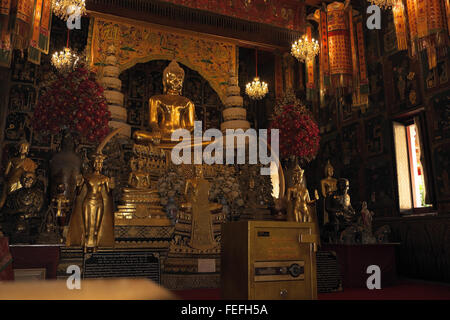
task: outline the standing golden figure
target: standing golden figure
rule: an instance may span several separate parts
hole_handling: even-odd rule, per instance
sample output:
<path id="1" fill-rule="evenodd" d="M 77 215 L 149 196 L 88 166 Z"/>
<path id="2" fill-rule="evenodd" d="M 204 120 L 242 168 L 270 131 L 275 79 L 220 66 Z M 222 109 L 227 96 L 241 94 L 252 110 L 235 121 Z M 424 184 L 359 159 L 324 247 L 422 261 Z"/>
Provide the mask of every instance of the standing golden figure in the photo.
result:
<path id="1" fill-rule="evenodd" d="M 99 146 L 96 153 L 93 156 L 93 162 L 94 172 L 87 174 L 80 178 L 77 184 L 78 190 L 70 220 L 66 244 L 68 246 L 79 246 L 83 247 L 85 252 L 92 250 L 96 252 L 99 247 L 114 247 L 114 225 L 113 202 L 110 190 L 114 187 L 113 180 L 101 174 L 101 173 L 106 156 L 102 154 L 102 150 L 106 143 L 121 129 L 117 129 L 109 134 Z"/>
<path id="2" fill-rule="evenodd" d="M 149 126 L 153 132 L 141 131 L 137 131 L 132 135 L 136 142 L 141 143 L 146 143 L 151 142 L 158 145 L 162 143 L 162 147 L 166 144 L 172 147 L 176 142 L 172 142 L 171 135 L 176 129 L 185 129 L 192 131 L 194 127 L 195 108 L 193 102 L 187 98 L 181 95 L 184 78 L 184 71 L 174 59 L 163 71 L 163 84 L 164 90 L 163 94 L 152 96 L 149 100 Z"/>
<path id="3" fill-rule="evenodd" d="M 318 198 L 317 189 L 315 192 L 315 199 L 311 201 L 304 179 L 304 170 L 297 165 L 293 172 L 292 180 L 292 187 L 288 188 L 287 197 L 288 202 L 287 219 L 288 221 L 305 222 L 316 222 L 315 212 L 310 208 L 310 205 L 314 204 Z"/>
<path id="4" fill-rule="evenodd" d="M 218 244 L 215 240 L 213 234 L 211 211 L 221 207 L 221 205 L 209 202 L 210 183 L 203 177 L 203 172 L 202 165 L 195 165 L 195 178 L 186 180 L 185 194 L 188 203 L 182 204 L 182 208 L 190 208 L 192 213 L 191 236 L 188 245 L 192 248 L 200 250 L 206 250 L 214 248 L 218 246 Z"/>
<path id="5" fill-rule="evenodd" d="M 21 182 L 21 178 L 24 172 L 35 172 L 37 165 L 34 161 L 27 157 L 29 150 L 30 144 L 26 141 L 24 141 L 19 144 L 19 153 L 18 157 L 14 157 L 8 161 L 4 174 L 6 183 L 5 184 L 2 191 L 2 195 L 0 201 L 0 209 L 3 207 L 9 194 L 21 188 L 22 188 Z"/>

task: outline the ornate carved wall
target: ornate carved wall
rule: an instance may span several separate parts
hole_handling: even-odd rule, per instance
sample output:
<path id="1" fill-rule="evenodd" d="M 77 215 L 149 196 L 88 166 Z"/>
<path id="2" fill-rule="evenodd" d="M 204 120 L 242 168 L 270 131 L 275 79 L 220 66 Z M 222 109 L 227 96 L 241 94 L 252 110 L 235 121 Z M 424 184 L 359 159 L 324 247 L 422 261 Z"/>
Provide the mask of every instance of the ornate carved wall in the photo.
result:
<path id="1" fill-rule="evenodd" d="M 94 13 L 91 22 L 87 51 L 90 55 L 90 62 L 92 67 L 100 72 L 106 57 L 106 50 L 111 45 L 116 46 L 119 65 L 122 72 L 138 63 L 161 59 L 170 60 L 175 59 L 197 72 L 209 82 L 211 87 L 216 91 L 223 102 L 226 94 L 227 83 L 230 71 L 236 71 L 236 47 L 234 43 L 223 41 L 213 37 L 184 32 L 167 28 L 158 27 L 147 23 L 120 18 L 111 18 L 101 14 Z"/>

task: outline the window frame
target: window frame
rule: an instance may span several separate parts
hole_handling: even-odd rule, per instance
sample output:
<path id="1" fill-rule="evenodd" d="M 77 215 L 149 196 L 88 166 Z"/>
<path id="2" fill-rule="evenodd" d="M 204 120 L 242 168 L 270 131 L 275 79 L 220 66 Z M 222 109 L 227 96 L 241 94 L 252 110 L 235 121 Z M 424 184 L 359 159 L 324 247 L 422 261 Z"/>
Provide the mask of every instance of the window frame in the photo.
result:
<path id="1" fill-rule="evenodd" d="M 421 145 L 421 153 L 423 153 L 424 162 L 422 165 L 424 171 L 425 186 L 431 206 L 425 207 L 414 207 L 414 195 L 411 193 L 411 202 L 412 204 L 410 209 L 400 209 L 400 204 L 399 185 L 397 180 L 395 184 L 397 192 L 397 199 L 396 204 L 400 215 L 407 217 L 430 215 L 436 215 L 436 202 L 434 186 L 434 179 L 431 158 L 431 148 L 428 133 L 425 109 L 422 107 L 413 111 L 400 114 L 391 118 L 392 139 L 393 143 L 392 145 L 394 165 L 394 170 L 397 178 L 398 176 L 396 145 L 396 136 L 394 130 L 394 123 L 396 122 L 404 125 L 406 130 L 407 126 L 415 123 L 415 118 L 419 119 L 417 125 L 420 126 L 417 131 Z M 408 165 L 409 180 L 411 192 L 413 188 L 413 178 L 411 175 L 411 161 L 410 154 L 411 150 L 407 132 L 405 132 L 407 139 Z"/>

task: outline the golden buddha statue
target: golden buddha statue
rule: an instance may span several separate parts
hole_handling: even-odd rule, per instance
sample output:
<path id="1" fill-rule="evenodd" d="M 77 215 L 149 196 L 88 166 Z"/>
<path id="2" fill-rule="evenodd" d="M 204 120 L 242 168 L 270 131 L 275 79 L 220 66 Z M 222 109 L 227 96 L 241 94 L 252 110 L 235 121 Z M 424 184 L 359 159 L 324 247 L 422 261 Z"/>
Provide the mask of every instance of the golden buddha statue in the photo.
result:
<path id="1" fill-rule="evenodd" d="M 141 131 L 137 131 L 132 135 L 137 143 L 149 143 L 173 146 L 175 144 L 171 139 L 171 134 L 178 129 L 185 129 L 192 131 L 194 127 L 195 108 L 193 102 L 181 95 L 184 78 L 184 71 L 174 59 L 163 71 L 163 84 L 164 90 L 163 94 L 152 96 L 149 100 L 149 126 L 153 132 Z"/>
<path id="2" fill-rule="evenodd" d="M 131 173 L 130 172 L 128 183 L 131 187 L 139 189 L 145 189 L 150 188 L 151 182 L 150 184 L 150 179 L 149 174 L 145 172 L 146 159 L 139 158 L 137 159 L 131 159 L 130 161 Z"/>
<path id="3" fill-rule="evenodd" d="M 79 188 L 70 220 L 67 238 L 67 246 L 79 246 L 84 247 L 85 252 L 92 248 L 95 253 L 98 247 L 114 247 L 114 230 L 113 203 L 110 191 L 112 187 L 112 180 L 101 173 L 105 156 L 101 152 L 97 152 L 93 157 L 94 172 L 84 176 L 78 183 Z"/>
<path id="4" fill-rule="evenodd" d="M 29 151 L 30 143 L 24 141 L 19 144 L 19 155 L 9 160 L 6 167 L 4 175 L 5 177 L 5 184 L 2 191 L 2 195 L 0 201 L 0 209 L 3 207 L 9 194 L 21 188 L 22 188 L 21 181 L 22 174 L 25 172 L 35 172 L 37 165 L 34 161 L 27 157 Z"/>
<path id="5" fill-rule="evenodd" d="M 188 245 L 192 248 L 199 250 L 205 250 L 212 249 L 218 246 L 218 243 L 214 240 L 211 212 L 221 208 L 221 204 L 210 203 L 209 200 L 210 183 L 204 178 L 202 165 L 195 165 L 195 177 L 186 181 L 185 190 L 185 194 L 187 202 L 181 205 L 182 210 L 191 211 L 192 216 L 191 221 L 191 236 Z"/>
<path id="6" fill-rule="evenodd" d="M 317 220 L 315 216 L 315 212 L 310 208 L 310 205 L 314 204 L 318 198 L 317 190 L 315 190 L 315 199 L 313 200 L 310 199 L 309 193 L 304 181 L 304 170 L 297 165 L 293 172 L 292 181 L 292 187 L 288 188 L 287 193 L 288 208 L 287 217 L 287 221 L 306 222 L 312 222 L 317 223 Z"/>
<path id="7" fill-rule="evenodd" d="M 325 166 L 325 176 L 326 178 L 321 180 L 321 192 L 324 199 L 329 195 L 333 193 L 333 192 L 337 190 L 337 179 L 333 177 L 334 173 L 334 169 L 330 162 L 330 160 L 328 160 L 326 165 Z M 325 208 L 325 199 L 324 201 L 323 208 L 323 224 L 329 223 L 329 219 L 328 214 Z"/>
<path id="8" fill-rule="evenodd" d="M 330 162 L 330 160 L 329 159 L 327 163 L 325 166 L 325 176 L 326 178 L 321 180 L 321 186 L 322 196 L 325 198 L 330 194 L 335 191 L 336 191 L 337 187 L 337 179 L 333 177 L 334 173 L 334 169 Z"/>

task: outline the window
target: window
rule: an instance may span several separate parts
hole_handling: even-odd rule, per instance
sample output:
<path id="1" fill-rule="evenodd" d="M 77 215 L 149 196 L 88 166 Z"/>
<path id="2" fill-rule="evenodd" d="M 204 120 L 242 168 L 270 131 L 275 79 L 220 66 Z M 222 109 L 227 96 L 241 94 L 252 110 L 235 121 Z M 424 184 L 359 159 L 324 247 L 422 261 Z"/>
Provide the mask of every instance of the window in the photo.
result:
<path id="1" fill-rule="evenodd" d="M 395 148 L 399 202 L 400 212 L 404 213 L 413 212 L 420 212 L 432 206 L 430 199 L 427 176 L 425 150 L 421 133 L 419 117 L 399 122 L 394 122 L 393 126 L 395 142 Z"/>

